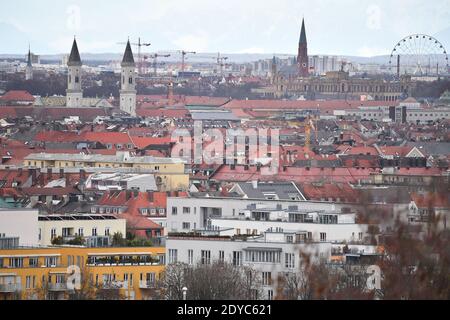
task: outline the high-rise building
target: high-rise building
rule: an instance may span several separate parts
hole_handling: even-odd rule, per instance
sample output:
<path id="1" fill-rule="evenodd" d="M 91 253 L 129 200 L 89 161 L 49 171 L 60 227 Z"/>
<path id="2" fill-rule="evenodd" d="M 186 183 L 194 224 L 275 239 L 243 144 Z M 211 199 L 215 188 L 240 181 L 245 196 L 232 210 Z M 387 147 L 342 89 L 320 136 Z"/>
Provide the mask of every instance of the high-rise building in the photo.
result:
<path id="1" fill-rule="evenodd" d="M 78 107 L 82 105 L 83 94 L 81 84 L 81 78 L 82 64 L 77 44 L 76 39 L 74 39 L 70 55 L 67 63 L 68 69 L 68 87 L 66 97 L 66 103 L 67 107 Z"/>
<path id="2" fill-rule="evenodd" d="M 120 102 L 120 109 L 128 113 L 133 116 L 136 116 L 136 96 L 137 92 L 135 88 L 136 88 L 136 67 L 131 47 L 130 42 L 128 41 L 121 65 L 122 70 L 121 73 L 121 79 Z"/>

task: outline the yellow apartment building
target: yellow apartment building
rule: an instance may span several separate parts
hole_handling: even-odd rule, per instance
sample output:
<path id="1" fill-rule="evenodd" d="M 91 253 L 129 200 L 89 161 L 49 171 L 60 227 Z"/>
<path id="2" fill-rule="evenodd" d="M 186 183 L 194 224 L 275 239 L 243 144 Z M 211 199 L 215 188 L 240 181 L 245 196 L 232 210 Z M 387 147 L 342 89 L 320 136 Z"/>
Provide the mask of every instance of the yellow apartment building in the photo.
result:
<path id="1" fill-rule="evenodd" d="M 113 299 L 148 300 L 155 296 L 155 284 L 164 268 L 165 260 L 165 249 L 161 247 L 129 247 L 113 248 L 61 247 L 47 247 L 45 248 L 24 248 L 0 249 L 0 300 L 23 299 L 68 299 L 71 293 L 68 283 L 73 279 L 72 272 L 69 266 L 75 266 L 81 269 L 81 292 L 94 292 L 93 299 Z"/>
<path id="2" fill-rule="evenodd" d="M 31 154 L 25 157 L 23 165 L 26 167 L 42 168 L 78 168 L 88 170 L 90 168 L 129 168 L 136 169 L 136 173 L 141 169 L 150 170 L 155 176 L 156 182 L 160 191 L 186 191 L 189 187 L 189 175 L 185 171 L 185 163 L 182 159 L 176 158 L 160 158 L 149 156 L 134 156 L 127 152 L 117 152 L 117 155 L 81 154 L 67 154 L 37 153 Z"/>

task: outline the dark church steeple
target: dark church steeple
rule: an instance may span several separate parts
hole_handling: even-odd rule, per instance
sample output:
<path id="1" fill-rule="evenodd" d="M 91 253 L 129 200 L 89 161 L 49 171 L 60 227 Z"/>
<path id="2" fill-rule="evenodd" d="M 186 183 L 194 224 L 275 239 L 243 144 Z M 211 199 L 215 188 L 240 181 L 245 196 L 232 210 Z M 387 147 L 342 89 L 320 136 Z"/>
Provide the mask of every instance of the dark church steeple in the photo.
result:
<path id="1" fill-rule="evenodd" d="M 309 75 L 309 63 L 308 54 L 307 41 L 305 23 L 304 19 L 303 18 L 302 23 L 300 36 L 299 43 L 298 54 L 297 61 L 299 69 L 299 76 L 304 77 L 308 77 Z"/>

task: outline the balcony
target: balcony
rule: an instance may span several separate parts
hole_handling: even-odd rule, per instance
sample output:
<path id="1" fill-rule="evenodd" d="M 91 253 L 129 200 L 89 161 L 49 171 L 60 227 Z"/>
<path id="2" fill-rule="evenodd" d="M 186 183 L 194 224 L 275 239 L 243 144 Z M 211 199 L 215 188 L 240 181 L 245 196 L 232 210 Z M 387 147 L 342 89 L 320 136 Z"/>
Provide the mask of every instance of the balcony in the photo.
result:
<path id="1" fill-rule="evenodd" d="M 61 292 L 66 291 L 68 290 L 67 285 L 67 283 L 48 283 L 48 290 L 54 292 Z"/>
<path id="2" fill-rule="evenodd" d="M 143 280 L 139 282 L 139 288 L 142 289 L 153 289 L 157 286 L 155 286 L 155 281 Z"/>
<path id="3" fill-rule="evenodd" d="M 125 288 L 124 283 L 117 281 L 105 281 L 101 287 L 101 289 L 108 290 L 112 290 L 123 289 Z"/>
<path id="4" fill-rule="evenodd" d="M 0 284 L 0 293 L 13 293 L 19 291 L 21 289 L 19 284 L 16 284 L 13 283 L 9 284 Z"/>

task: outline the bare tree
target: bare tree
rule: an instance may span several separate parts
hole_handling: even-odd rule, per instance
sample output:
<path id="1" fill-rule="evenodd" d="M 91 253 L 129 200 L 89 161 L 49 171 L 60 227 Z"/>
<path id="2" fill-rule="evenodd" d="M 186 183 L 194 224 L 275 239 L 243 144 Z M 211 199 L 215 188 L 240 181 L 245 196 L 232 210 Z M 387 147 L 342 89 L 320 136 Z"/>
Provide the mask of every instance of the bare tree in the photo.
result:
<path id="1" fill-rule="evenodd" d="M 240 300 L 261 299 L 262 293 L 258 274 L 252 267 L 236 266 L 228 263 L 220 262 L 213 262 L 210 264 L 198 264 L 194 266 L 190 266 L 180 263 L 167 266 L 161 281 L 166 299 L 175 300 L 179 300 L 183 298 L 183 287 L 188 288 L 187 298 L 190 300 Z"/>

